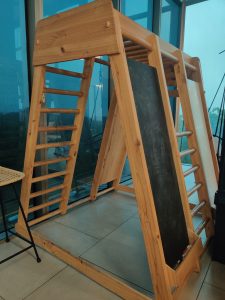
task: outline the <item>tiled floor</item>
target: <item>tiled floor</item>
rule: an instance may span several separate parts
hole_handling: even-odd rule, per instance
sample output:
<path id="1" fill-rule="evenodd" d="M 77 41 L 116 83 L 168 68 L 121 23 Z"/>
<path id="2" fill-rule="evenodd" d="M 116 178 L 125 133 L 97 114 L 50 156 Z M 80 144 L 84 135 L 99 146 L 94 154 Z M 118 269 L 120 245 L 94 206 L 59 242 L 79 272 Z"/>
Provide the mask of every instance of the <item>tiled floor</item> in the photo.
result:
<path id="1" fill-rule="evenodd" d="M 151 296 L 153 291 L 150 276 L 148 269 L 146 256 L 135 199 L 132 195 L 114 192 L 105 195 L 94 202 L 71 210 L 67 215 L 58 217 L 37 226 L 36 230 L 45 236 L 50 238 L 53 242 L 73 254 L 89 261 L 118 276 L 133 287 Z M 40 255 L 43 263 L 38 264 L 34 261 L 32 250 L 0 266 L 0 300 L 20 300 L 24 299 L 33 300 L 37 299 L 50 300 L 84 300 L 119 299 L 119 298 L 57 259 L 40 249 Z M 225 266 L 211 261 L 209 251 L 204 254 L 201 263 L 202 267 L 200 274 L 193 274 L 182 290 L 179 300 L 225 300 Z M 0 259 L 13 252 L 24 244 L 15 238 L 10 244 L 0 243 Z M 195 225 L 200 221 L 196 218 Z"/>

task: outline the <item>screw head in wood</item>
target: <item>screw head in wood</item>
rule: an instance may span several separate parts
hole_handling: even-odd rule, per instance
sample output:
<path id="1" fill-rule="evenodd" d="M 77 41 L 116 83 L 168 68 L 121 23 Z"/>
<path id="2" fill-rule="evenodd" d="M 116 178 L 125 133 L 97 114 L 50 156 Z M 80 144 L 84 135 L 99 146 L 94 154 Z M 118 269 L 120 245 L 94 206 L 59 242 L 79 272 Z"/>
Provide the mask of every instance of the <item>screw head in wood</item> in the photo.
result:
<path id="1" fill-rule="evenodd" d="M 105 23 L 105 27 L 108 28 L 112 27 L 111 26 L 111 22 L 109 21 L 108 21 Z"/>

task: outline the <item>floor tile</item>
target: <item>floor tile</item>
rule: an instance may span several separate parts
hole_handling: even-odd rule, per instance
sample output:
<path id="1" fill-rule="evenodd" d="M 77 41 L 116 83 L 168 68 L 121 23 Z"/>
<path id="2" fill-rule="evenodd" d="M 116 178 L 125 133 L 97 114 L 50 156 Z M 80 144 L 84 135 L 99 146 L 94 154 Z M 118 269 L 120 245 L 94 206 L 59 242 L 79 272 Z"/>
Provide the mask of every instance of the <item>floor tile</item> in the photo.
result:
<path id="1" fill-rule="evenodd" d="M 198 300 L 224 300 L 225 298 L 225 291 L 212 286 L 206 283 L 204 283 L 201 290 L 199 295 L 197 299 Z"/>
<path id="2" fill-rule="evenodd" d="M 221 264 L 215 261 L 212 261 L 206 277 L 206 283 L 208 283 L 214 286 L 222 289 L 225 290 L 225 265 L 223 264 Z"/>
<path id="3" fill-rule="evenodd" d="M 47 222 L 40 226 L 35 229 L 42 234 L 54 243 L 64 249 L 68 251 L 72 254 L 78 256 L 80 255 L 94 245 L 95 245 L 98 240 L 75 229 L 66 226 L 60 223 L 55 222 L 51 221 L 52 222 Z"/>
<path id="4" fill-rule="evenodd" d="M 124 193 L 110 193 L 110 194 L 99 199 L 92 203 L 89 203 L 80 207 L 74 209 L 67 214 L 56 219 L 56 222 L 66 225 L 99 239 L 104 237 L 113 231 L 130 217 L 136 213 L 137 211 L 136 203 L 134 198 Z"/>
<path id="5" fill-rule="evenodd" d="M 65 267 L 66 265 L 46 252 L 38 248 L 42 263 L 37 263 L 35 259 L 31 250 L 20 255 L 1 265 L 0 266 L 0 295 L 6 300 L 20 300 L 22 299 L 40 286 Z M 3 258 L 21 249 L 19 246 L 17 246 L 21 243 L 16 240 L 9 243 L 5 243 L 0 245 L 0 258 Z"/>
<path id="6" fill-rule="evenodd" d="M 129 282 L 134 284 L 144 290 L 153 291 L 151 281 L 148 266 L 144 243 L 140 226 L 140 221 L 136 218 L 131 218 L 112 233 L 98 243 L 92 248 L 85 253 L 82 257 L 91 262 Z"/>
<path id="7" fill-rule="evenodd" d="M 26 300 L 41 300 L 39 299 L 48 300 L 91 300 L 119 300 L 120 298 L 113 294 L 108 291 L 102 287 L 81 274 L 75 270 L 69 267 L 68 267 L 62 271 L 40 288 L 38 289 L 32 294 L 27 297 Z"/>

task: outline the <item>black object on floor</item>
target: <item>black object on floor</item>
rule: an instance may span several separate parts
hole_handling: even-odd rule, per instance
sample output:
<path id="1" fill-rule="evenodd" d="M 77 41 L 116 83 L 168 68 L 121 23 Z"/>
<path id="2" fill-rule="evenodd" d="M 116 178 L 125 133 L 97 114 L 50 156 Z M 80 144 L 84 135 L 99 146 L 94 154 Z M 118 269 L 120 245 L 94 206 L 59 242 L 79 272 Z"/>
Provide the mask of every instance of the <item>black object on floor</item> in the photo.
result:
<path id="1" fill-rule="evenodd" d="M 13 183 L 9 185 L 11 185 L 14 191 L 16 198 L 17 201 L 25 224 L 26 229 L 28 233 L 30 240 L 25 238 L 19 234 L 13 231 L 7 227 L 6 217 L 4 205 L 4 201 L 3 200 L 0 192 L 0 207 L 2 215 L 5 234 L 5 240 L 6 242 L 10 242 L 9 233 L 16 236 L 29 244 L 29 246 L 24 248 L 17 252 L 5 258 L 0 261 L 0 264 L 2 264 L 20 254 L 21 254 L 31 248 L 33 248 L 35 253 L 36 259 L 38 263 L 42 261 L 41 260 L 38 254 L 36 246 L 33 239 L 31 231 L 24 212 L 18 193 L 17 193 L 15 185 Z"/>
<path id="2" fill-rule="evenodd" d="M 172 153 L 163 105 L 156 69 L 139 62 L 129 59 L 128 64 L 137 113 L 144 149 L 150 180 L 152 188 L 159 226 L 164 252 L 166 263 L 173 268 L 182 260 L 182 255 L 189 244 L 188 236 L 182 204 Z"/>

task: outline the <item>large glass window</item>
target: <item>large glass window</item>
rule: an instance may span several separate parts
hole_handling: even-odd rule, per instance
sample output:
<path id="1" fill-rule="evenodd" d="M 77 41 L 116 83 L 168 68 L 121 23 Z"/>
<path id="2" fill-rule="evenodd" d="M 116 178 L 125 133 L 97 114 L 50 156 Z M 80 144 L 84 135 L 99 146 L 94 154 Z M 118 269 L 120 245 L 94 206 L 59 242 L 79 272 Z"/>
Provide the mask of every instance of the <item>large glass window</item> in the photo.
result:
<path id="1" fill-rule="evenodd" d="M 136 0 L 121 0 L 121 10 L 123 14 L 129 17 L 136 22 L 142 26 L 152 31 L 153 11 L 153 0 L 146 0 L 138 1 L 138 4 Z"/>
<path id="2" fill-rule="evenodd" d="M 109 69 L 107 65 L 99 64 L 96 63 L 94 69 L 91 83 L 83 128 L 74 177 L 72 185 L 71 202 L 89 194 L 92 182 L 103 132 L 108 111 L 109 99 Z M 70 0 L 57 2 L 53 0 L 44 0 L 43 5 L 44 17 L 46 17 L 78 6 L 86 4 L 93 1 L 78 1 Z M 66 90 L 80 90 L 81 79 L 70 78 L 48 73 L 46 80 L 47 86 Z M 46 106 L 54 108 L 76 108 L 77 101 L 76 97 L 46 94 Z M 61 124 L 71 125 L 73 121 L 73 116 L 58 114 L 51 114 L 47 120 L 50 126 L 58 126 Z M 71 61 L 54 64 L 52 66 L 62 69 L 79 72 L 83 72 L 84 60 Z M 58 132 L 47 136 L 48 142 L 64 141 L 69 140 L 71 136 L 71 132 Z M 49 149 L 47 154 L 49 159 L 57 158 L 68 155 L 68 147 Z M 62 163 L 55 165 L 50 165 L 48 172 L 52 172 L 56 170 L 61 170 L 66 166 Z M 63 180 L 63 178 L 49 181 L 49 185 L 55 185 L 60 183 L 56 181 Z M 101 58 L 107 60 L 106 56 Z"/>
<path id="3" fill-rule="evenodd" d="M 186 10 L 185 29 L 184 50 L 192 56 L 200 58 L 204 83 L 205 94 L 207 102 L 207 106 L 211 108 L 209 114 L 213 132 L 215 134 L 217 121 L 219 114 L 219 110 L 222 99 L 225 86 L 225 78 L 223 81 L 212 105 L 211 104 L 213 99 L 225 73 L 225 19 L 224 15 L 225 9 L 225 1 L 221 0 L 209 0 L 191 6 L 187 6 Z"/>
<path id="4" fill-rule="evenodd" d="M 23 166 L 25 146 L 26 132 L 28 120 L 29 103 L 27 66 L 25 16 L 25 12 L 24 1 L 20 0 L 13 0 L 9 1 L 1 1 L 0 18 L 1 22 L 0 31 L 1 42 L 0 53 L 0 135 L 0 165 L 18 170 L 22 170 Z M 15 204 L 14 194 L 9 188 L 1 189 L 2 196 L 7 204 L 7 216 L 13 215 L 17 211 L 17 207 Z"/>
<path id="5" fill-rule="evenodd" d="M 176 0 L 176 2 L 172 0 L 162 0 L 161 20 L 160 33 L 160 37 L 166 41 L 178 47 L 179 47 L 180 27 L 181 8 L 181 4 L 178 4 Z"/>

